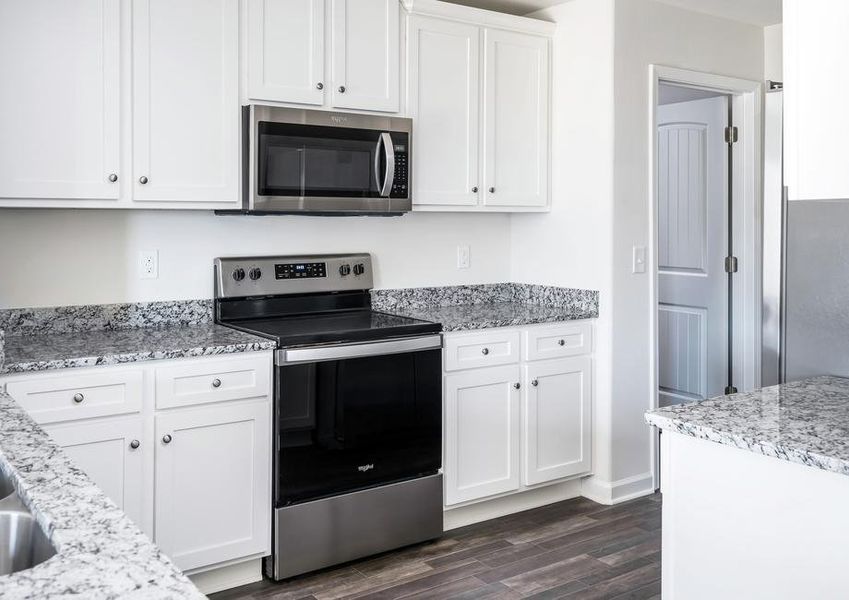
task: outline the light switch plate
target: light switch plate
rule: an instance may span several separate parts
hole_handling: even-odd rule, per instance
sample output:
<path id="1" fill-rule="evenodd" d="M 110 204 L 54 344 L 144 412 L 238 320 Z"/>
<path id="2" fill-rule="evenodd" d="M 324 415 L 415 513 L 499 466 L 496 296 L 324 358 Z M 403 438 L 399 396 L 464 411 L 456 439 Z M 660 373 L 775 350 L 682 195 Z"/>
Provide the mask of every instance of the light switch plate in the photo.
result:
<path id="1" fill-rule="evenodd" d="M 635 274 L 646 272 L 646 247 L 642 246 L 633 246 L 633 257 L 632 272 Z"/>
<path id="2" fill-rule="evenodd" d="M 468 269 L 470 266 L 470 247 L 467 245 L 461 245 L 457 247 L 457 269 Z"/>

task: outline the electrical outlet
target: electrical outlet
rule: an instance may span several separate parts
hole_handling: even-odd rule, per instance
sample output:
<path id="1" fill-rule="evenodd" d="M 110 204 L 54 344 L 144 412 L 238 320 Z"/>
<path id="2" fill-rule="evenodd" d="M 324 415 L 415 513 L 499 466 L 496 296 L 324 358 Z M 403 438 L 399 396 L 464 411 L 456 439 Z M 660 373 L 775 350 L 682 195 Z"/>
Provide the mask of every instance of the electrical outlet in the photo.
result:
<path id="1" fill-rule="evenodd" d="M 470 266 L 470 247 L 467 245 L 461 245 L 457 247 L 457 269 L 468 269 Z"/>
<path id="2" fill-rule="evenodd" d="M 142 279 L 154 279 L 158 278 L 158 250 L 142 250 L 139 254 L 139 277 Z"/>

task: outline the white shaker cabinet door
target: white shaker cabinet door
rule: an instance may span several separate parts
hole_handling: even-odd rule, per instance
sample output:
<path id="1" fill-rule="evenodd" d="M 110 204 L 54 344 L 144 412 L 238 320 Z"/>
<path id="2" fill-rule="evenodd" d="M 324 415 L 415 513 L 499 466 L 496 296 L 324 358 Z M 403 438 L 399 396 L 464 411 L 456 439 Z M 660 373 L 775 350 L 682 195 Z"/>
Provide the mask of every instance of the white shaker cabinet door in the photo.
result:
<path id="1" fill-rule="evenodd" d="M 484 204 L 493 207 L 544 207 L 548 205 L 549 121 L 549 41 L 542 37 L 487 28 L 484 32 L 484 104 L 485 121 Z"/>
<path id="2" fill-rule="evenodd" d="M 52 200 L 117 200 L 119 196 L 120 116 L 120 0 L 81 0 L 58 2 L 48 0 L 0 1 L 0 160 L 0 206 L 63 205 Z M 2 199 L 44 199 L 15 203 Z"/>
<path id="3" fill-rule="evenodd" d="M 335 108 L 395 112 L 399 111 L 400 81 L 400 13 L 399 0 L 331 0 L 332 18 L 331 60 L 332 70 L 331 105 Z"/>
<path id="4" fill-rule="evenodd" d="M 519 489 L 520 453 L 520 370 L 518 364 L 450 374 L 445 377 L 445 505 L 451 505 Z"/>
<path id="5" fill-rule="evenodd" d="M 182 571 L 254 555 L 267 554 L 270 550 L 270 521 L 271 501 L 270 490 L 271 430 L 269 401 L 240 401 L 226 404 L 158 412 L 155 418 L 155 541 Z"/>
<path id="6" fill-rule="evenodd" d="M 45 430 L 65 452 L 78 467 L 82 469 L 107 496 L 140 528 L 148 535 L 152 534 L 152 521 L 148 503 L 145 499 L 149 488 L 145 481 L 145 462 L 152 452 L 143 436 L 143 419 L 139 416 L 111 418 L 97 421 L 81 422 L 77 421 L 43 426 Z"/>
<path id="7" fill-rule="evenodd" d="M 247 0 L 247 76 L 248 96 L 251 100 L 284 102 L 314 105 L 323 105 L 327 84 L 324 74 L 325 46 L 325 0 Z"/>
<path id="8" fill-rule="evenodd" d="M 238 0 L 133 0 L 133 168 L 132 197 L 135 202 L 165 203 L 199 203 L 216 207 L 237 206 L 240 200 L 238 186 L 239 176 L 238 11 Z"/>
<path id="9" fill-rule="evenodd" d="M 591 359 L 587 357 L 570 358 L 528 363 L 525 367 L 525 393 L 523 399 L 524 447 L 524 483 L 529 486 L 559 479 L 590 471 L 590 404 L 591 400 L 590 385 Z"/>
<path id="10" fill-rule="evenodd" d="M 408 19 L 408 55 L 407 59 L 409 84 L 408 111 L 415 124 L 413 140 L 413 203 L 418 206 L 476 206 L 480 197 L 479 168 L 479 95 L 480 28 L 472 25 L 414 15 Z"/>

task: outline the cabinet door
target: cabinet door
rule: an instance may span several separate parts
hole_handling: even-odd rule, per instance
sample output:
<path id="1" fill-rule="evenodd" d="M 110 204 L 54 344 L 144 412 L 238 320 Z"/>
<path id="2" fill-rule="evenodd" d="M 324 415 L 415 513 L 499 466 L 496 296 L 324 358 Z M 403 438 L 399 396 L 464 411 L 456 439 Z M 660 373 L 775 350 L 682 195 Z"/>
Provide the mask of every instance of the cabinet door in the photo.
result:
<path id="1" fill-rule="evenodd" d="M 849 91 L 849 82 L 841 75 L 849 65 L 849 38 L 846 33 L 849 22 L 849 4 L 843 0 L 784 0 L 784 63 L 785 183 L 791 200 L 844 199 L 849 198 L 849 171 L 846 166 L 844 141 L 849 137 L 849 117 L 843 101 Z"/>
<path id="2" fill-rule="evenodd" d="M 414 15 L 408 20 L 408 70 L 409 86 L 408 111 L 417 126 L 413 140 L 413 201 L 415 205 L 475 206 L 480 195 L 479 172 L 479 27 Z"/>
<path id="3" fill-rule="evenodd" d="M 45 431 L 61 446 L 75 464 L 85 472 L 101 489 L 120 508 L 149 536 L 152 532 L 152 511 L 146 510 L 145 491 L 151 489 L 152 482 L 145 483 L 145 458 L 151 450 L 143 437 L 142 416 L 135 416 L 84 422 L 75 421 L 44 426 Z M 139 447 L 133 448 L 135 441 Z"/>
<path id="4" fill-rule="evenodd" d="M 485 155 L 484 178 L 486 188 L 483 202 L 488 206 L 543 207 L 548 204 L 549 96 L 549 43 L 546 38 L 492 29 L 485 29 L 485 84 L 484 88 L 485 136 Z"/>
<path id="5" fill-rule="evenodd" d="M 55 2 L 50 0 L 0 1 L 0 169 L 0 198 L 79 199 L 118 199 L 119 184 L 110 181 L 110 175 L 119 176 L 119 120 L 120 0 L 76 0 L 72 2 Z"/>
<path id="6" fill-rule="evenodd" d="M 324 79 L 325 7 L 324 0 L 247 0 L 247 45 L 248 97 L 252 100 L 286 102 L 319 105 L 323 103 L 327 83 Z"/>
<path id="7" fill-rule="evenodd" d="M 515 388 L 519 383 L 520 371 L 518 365 L 476 370 L 445 376 L 445 475 L 446 479 L 445 504 L 450 505 L 519 489 L 520 390 Z"/>
<path id="8" fill-rule="evenodd" d="M 195 202 L 210 205 L 238 204 L 239 141 L 238 136 L 240 110 L 238 92 L 238 0 L 133 0 L 133 197 L 134 201 L 179 202 Z"/>
<path id="9" fill-rule="evenodd" d="M 357 109 L 392 112 L 399 111 L 400 23 L 399 0 L 332 0 L 332 76 L 331 105 L 336 108 Z"/>
<path id="10" fill-rule="evenodd" d="M 156 452 L 155 479 L 155 541 L 181 569 L 186 570 L 253 555 L 270 553 L 270 488 L 271 430 L 269 402 L 242 401 L 215 406 L 159 412 L 155 418 Z"/>
<path id="11" fill-rule="evenodd" d="M 591 395 L 590 391 L 591 363 L 589 357 L 579 357 L 530 363 L 525 366 L 525 393 L 523 397 L 524 445 L 524 477 L 526 485 L 533 485 L 579 474 L 590 471 L 590 427 Z"/>

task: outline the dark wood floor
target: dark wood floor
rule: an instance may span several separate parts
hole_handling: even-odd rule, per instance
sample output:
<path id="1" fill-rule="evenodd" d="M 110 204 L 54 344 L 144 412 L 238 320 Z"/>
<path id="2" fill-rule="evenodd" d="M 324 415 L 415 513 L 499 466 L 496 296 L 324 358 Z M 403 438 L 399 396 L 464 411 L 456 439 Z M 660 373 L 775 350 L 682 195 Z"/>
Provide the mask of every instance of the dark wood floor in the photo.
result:
<path id="1" fill-rule="evenodd" d="M 660 496 L 656 495 L 609 507 L 579 498 L 447 532 L 441 539 L 279 583 L 265 581 L 213 595 L 213 600 L 321 600 L 342 598 L 389 599 L 402 598 L 429 599 L 536 598 L 601 599 L 660 599 Z"/>

